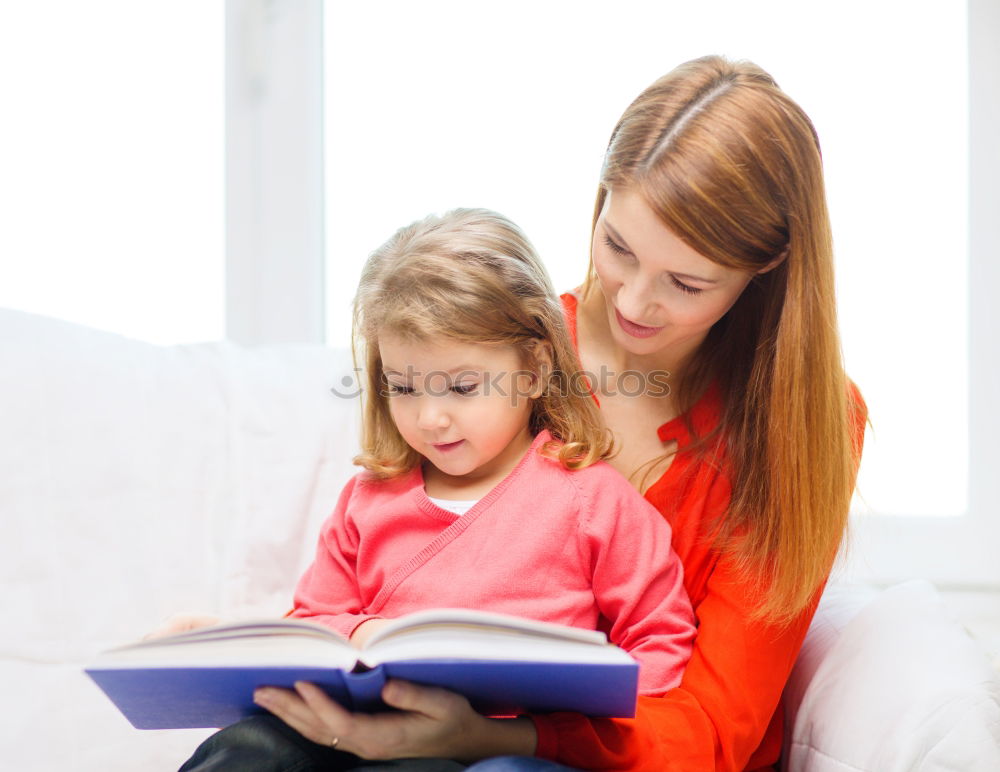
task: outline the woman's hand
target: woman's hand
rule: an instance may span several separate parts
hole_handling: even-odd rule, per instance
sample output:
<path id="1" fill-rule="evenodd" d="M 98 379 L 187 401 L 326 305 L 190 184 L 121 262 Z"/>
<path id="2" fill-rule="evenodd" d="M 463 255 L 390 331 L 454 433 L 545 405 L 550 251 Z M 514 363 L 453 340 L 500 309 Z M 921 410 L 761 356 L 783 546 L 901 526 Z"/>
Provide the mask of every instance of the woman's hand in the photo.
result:
<path id="1" fill-rule="evenodd" d="M 390 680 L 382 690 L 382 699 L 397 711 L 370 714 L 351 713 L 329 698 L 316 685 L 297 681 L 294 691 L 266 686 L 255 691 L 253 700 L 313 742 L 329 746 L 337 740 L 336 747 L 365 759 L 378 760 L 414 757 L 438 757 L 469 761 L 496 755 L 533 755 L 537 739 L 534 725 L 528 718 L 489 719 L 475 712 L 464 697 L 441 689 L 421 686 L 398 680 Z"/>
<path id="2" fill-rule="evenodd" d="M 197 614 L 175 614 L 164 621 L 158 628 L 144 636 L 141 640 L 150 640 L 217 624 L 221 621 L 217 616 Z"/>

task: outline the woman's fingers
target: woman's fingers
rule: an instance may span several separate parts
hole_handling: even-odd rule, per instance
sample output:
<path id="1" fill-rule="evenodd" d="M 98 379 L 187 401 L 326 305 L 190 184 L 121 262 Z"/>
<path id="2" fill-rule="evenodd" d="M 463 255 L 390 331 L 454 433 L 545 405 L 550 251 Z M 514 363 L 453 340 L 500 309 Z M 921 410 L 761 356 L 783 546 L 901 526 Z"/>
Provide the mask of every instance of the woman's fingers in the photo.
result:
<path id="1" fill-rule="evenodd" d="M 253 702 L 272 713 L 301 734 L 314 742 L 324 745 L 329 745 L 335 737 L 340 737 L 317 714 L 305 701 L 297 691 L 272 687 L 266 687 L 255 690 Z"/>
<path id="2" fill-rule="evenodd" d="M 254 701 L 310 740 L 323 745 L 330 745 L 334 738 L 338 739 L 337 748 L 368 759 L 432 756 L 454 757 L 462 748 L 476 721 L 483 722 L 487 720 L 474 712 L 465 698 L 441 689 L 420 686 L 402 681 L 390 680 L 384 688 L 382 695 L 388 706 L 396 709 L 372 714 L 352 713 L 333 701 L 318 687 L 311 683 L 297 682 L 294 691 L 266 686 L 255 691 Z"/>
<path id="3" fill-rule="evenodd" d="M 392 679 L 387 683 L 382 692 L 383 699 L 389 706 L 400 710 L 418 713 L 439 721 L 453 721 L 458 715 L 471 710 L 467 700 L 459 695 L 442 689 L 414 684 L 410 682 Z"/>
<path id="4" fill-rule="evenodd" d="M 331 734 L 326 742 L 330 741 L 335 737 L 341 738 L 351 734 L 354 721 L 353 715 L 336 702 L 328 697 L 325 692 L 314 684 L 307 682 L 300 681 L 295 683 L 295 690 L 302 699 L 305 705 Z"/>

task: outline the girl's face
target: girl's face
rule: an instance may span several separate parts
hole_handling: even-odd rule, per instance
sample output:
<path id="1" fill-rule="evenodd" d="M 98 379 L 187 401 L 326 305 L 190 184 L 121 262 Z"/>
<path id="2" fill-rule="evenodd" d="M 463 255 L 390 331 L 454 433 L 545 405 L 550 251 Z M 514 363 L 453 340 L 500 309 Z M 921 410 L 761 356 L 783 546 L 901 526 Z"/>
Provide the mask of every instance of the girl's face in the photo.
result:
<path id="1" fill-rule="evenodd" d="M 619 347 L 635 356 L 655 356 L 669 353 L 672 362 L 679 362 L 696 349 L 709 330 L 735 302 L 752 277 L 751 273 L 719 265 L 695 251 L 663 224 L 641 195 L 628 189 L 614 189 L 608 193 L 593 236 L 592 259 L 604 298 L 612 337 Z"/>
<path id="2" fill-rule="evenodd" d="M 513 347 L 455 342 L 447 339 L 415 342 L 392 335 L 380 335 L 378 341 L 387 386 L 390 414 L 405 441 L 435 467 L 425 473 L 439 473 L 443 481 L 458 487 L 491 488 L 508 474 L 528 450 L 532 441 L 529 423 L 535 379 L 523 367 L 520 356 Z"/>

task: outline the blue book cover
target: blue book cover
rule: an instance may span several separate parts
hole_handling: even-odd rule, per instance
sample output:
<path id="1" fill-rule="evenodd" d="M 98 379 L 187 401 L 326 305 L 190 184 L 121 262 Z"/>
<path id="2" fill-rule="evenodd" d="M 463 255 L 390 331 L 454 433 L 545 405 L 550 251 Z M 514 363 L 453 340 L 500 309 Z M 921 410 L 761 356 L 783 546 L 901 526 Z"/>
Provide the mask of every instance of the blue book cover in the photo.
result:
<path id="1" fill-rule="evenodd" d="M 291 688 L 296 680 L 312 681 L 350 710 L 371 712 L 386 709 L 379 696 L 387 678 L 399 678 L 452 690 L 466 696 L 475 708 L 486 715 L 510 715 L 522 712 L 574 711 L 593 716 L 626 717 L 634 716 L 639 666 L 627 653 L 608 643 L 602 633 L 478 611 L 442 609 L 411 614 L 378 631 L 361 651 L 327 628 L 297 619 L 220 625 L 113 649 L 99 656 L 85 671 L 137 729 L 220 727 L 263 711 L 252 703 L 253 689 L 265 685 Z"/>

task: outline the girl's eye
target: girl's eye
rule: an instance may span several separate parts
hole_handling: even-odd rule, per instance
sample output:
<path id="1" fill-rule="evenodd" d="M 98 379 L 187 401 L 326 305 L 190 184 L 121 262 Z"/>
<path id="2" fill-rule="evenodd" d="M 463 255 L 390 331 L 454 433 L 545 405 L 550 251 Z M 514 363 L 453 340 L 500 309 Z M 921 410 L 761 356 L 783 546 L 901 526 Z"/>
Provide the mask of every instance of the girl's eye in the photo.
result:
<path id="1" fill-rule="evenodd" d="M 478 388 L 478 383 L 472 382 L 474 383 L 459 384 L 453 385 L 451 388 L 454 393 L 461 395 L 466 395 L 471 393 Z"/>
<path id="2" fill-rule="evenodd" d="M 681 282 L 675 277 L 671 275 L 671 283 L 678 289 L 687 294 L 695 295 L 701 293 L 702 289 L 692 287 Z"/>
<path id="3" fill-rule="evenodd" d="M 411 394 L 413 391 L 412 387 L 391 383 L 387 383 L 390 395 L 400 395 Z"/>

